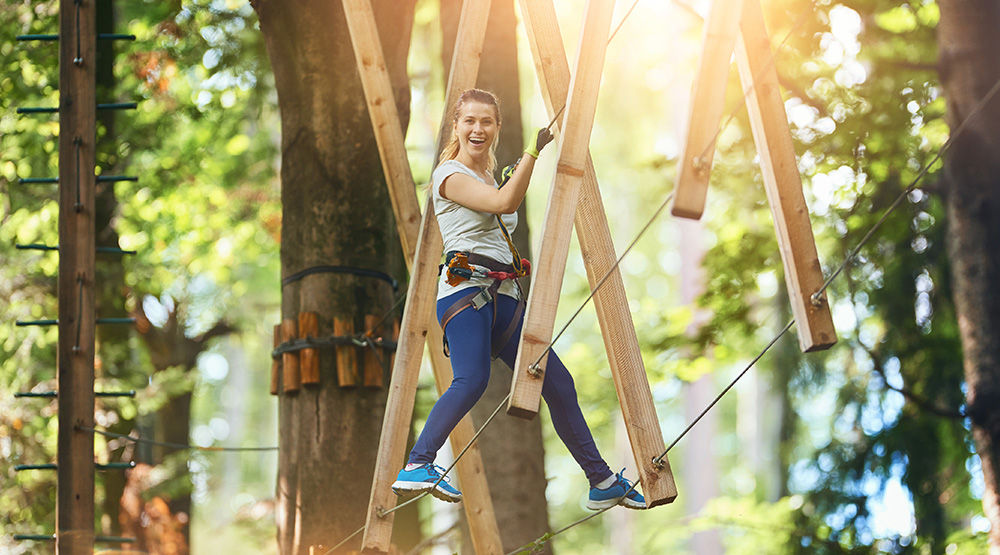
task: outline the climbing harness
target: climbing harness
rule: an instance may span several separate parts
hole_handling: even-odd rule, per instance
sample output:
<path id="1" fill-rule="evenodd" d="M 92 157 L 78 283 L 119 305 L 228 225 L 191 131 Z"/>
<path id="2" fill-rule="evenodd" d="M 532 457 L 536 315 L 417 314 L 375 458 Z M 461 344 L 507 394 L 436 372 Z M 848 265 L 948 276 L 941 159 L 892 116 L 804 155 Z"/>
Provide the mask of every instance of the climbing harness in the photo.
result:
<path id="1" fill-rule="evenodd" d="M 518 290 L 518 303 L 511 321 L 498 336 L 495 332 L 492 337 L 491 359 L 496 359 L 503 348 L 510 340 L 519 322 L 525 307 L 524 295 L 517 278 L 530 273 L 530 263 L 526 260 L 521 260 L 521 266 L 525 269 L 522 275 L 511 265 L 503 264 L 483 255 L 459 251 L 450 251 L 446 257 L 446 263 L 441 268 L 447 266 L 448 276 L 446 281 L 451 285 L 456 285 L 473 277 L 492 279 L 492 283 L 489 287 L 474 288 L 454 302 L 443 313 L 440 324 L 443 332 L 447 325 L 457 314 L 470 307 L 478 311 L 491 302 L 494 302 L 493 326 L 496 322 L 496 297 L 500 286 L 504 280 L 513 280 Z M 443 347 L 445 355 L 450 356 L 446 333 L 443 335 Z"/>

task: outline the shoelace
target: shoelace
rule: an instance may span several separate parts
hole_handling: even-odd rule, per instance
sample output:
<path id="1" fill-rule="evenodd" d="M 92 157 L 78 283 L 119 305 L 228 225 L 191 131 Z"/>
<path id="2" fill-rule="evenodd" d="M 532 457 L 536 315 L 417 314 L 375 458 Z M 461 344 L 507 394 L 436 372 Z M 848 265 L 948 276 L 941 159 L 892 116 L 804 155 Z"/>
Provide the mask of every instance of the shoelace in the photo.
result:
<path id="1" fill-rule="evenodd" d="M 625 479 L 624 473 L 627 467 L 623 467 L 623 469 L 618 473 L 618 477 L 623 483 L 626 491 L 629 491 L 633 486 L 633 482 L 626 478 Z"/>
<path id="2" fill-rule="evenodd" d="M 432 477 L 436 479 L 441 478 L 444 474 L 443 482 L 450 483 L 450 476 L 444 475 L 446 471 L 443 467 L 432 463 L 428 465 L 430 470 L 433 471 Z"/>

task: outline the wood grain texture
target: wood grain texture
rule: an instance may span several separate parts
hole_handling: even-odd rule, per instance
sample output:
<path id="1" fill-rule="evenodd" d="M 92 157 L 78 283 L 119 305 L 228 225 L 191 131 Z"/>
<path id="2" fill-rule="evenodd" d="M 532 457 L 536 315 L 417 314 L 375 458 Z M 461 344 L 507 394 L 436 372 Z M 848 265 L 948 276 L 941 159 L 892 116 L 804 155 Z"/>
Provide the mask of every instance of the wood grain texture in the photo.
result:
<path id="1" fill-rule="evenodd" d="M 741 0 L 714 0 L 705 27 L 702 51 L 692 92 L 687 131 L 678 166 L 674 198 L 670 212 L 675 216 L 699 220 L 704 210 L 717 137 L 724 109 L 725 95 L 734 47 L 739 26 L 742 4 Z"/>
<path id="2" fill-rule="evenodd" d="M 829 303 L 824 295 L 816 305 L 811 300 L 812 294 L 820 289 L 824 281 L 797 163 L 769 40 L 758 0 L 747 0 L 744 6 L 736 57 L 743 87 L 749 90 L 746 101 L 753 133 L 759 156 L 764 183 L 773 218 L 784 268 L 786 285 L 799 332 L 800 349 L 804 352 L 829 349 L 837 340 Z"/>
<path id="3" fill-rule="evenodd" d="M 96 31 L 96 8 L 93 1 L 78 5 L 72 0 L 60 0 L 59 133 L 59 238 L 57 383 L 58 387 L 57 487 L 56 502 L 56 551 L 61 554 L 88 555 L 93 554 L 95 533 L 95 481 L 93 433 L 79 430 L 79 426 L 94 428 L 95 398 L 94 394 L 96 322 L 95 291 L 95 181 L 96 95 L 95 91 Z"/>
<path id="4" fill-rule="evenodd" d="M 511 393 L 506 413 L 523 418 L 533 418 L 538 410 L 547 359 L 547 348 L 551 340 L 580 188 L 589 151 L 589 145 L 614 4 L 614 0 L 588 0 L 575 71 L 571 80 L 560 141 L 557 166 L 540 235 L 541 240 L 536 254 L 532 285 L 528 300 L 522 334 L 514 369 Z"/>
<path id="5" fill-rule="evenodd" d="M 307 385 L 316 385 L 320 383 L 319 357 L 319 351 L 315 348 L 307 348 L 300 351 L 300 373 L 302 384 Z M 298 334 L 300 339 L 313 338 L 318 337 L 319 333 L 318 314 L 315 312 L 300 312 L 298 316 Z"/>
<path id="6" fill-rule="evenodd" d="M 420 219 L 420 210 L 406 150 L 402 126 L 396 106 L 392 87 L 377 29 L 374 13 L 369 0 L 344 0 L 344 8 L 350 30 L 351 39 L 383 168 L 390 194 L 398 232 L 407 264 L 412 264 L 412 257 L 415 251 Z"/>
<path id="7" fill-rule="evenodd" d="M 282 365 L 283 393 L 295 392 L 299 390 L 301 385 L 301 378 L 299 362 L 299 353 L 296 351 L 290 351 L 282 354 Z M 297 320 L 289 318 L 283 320 L 281 325 L 282 335 L 282 342 L 288 342 L 298 339 L 297 328 Z"/>
<path id="8" fill-rule="evenodd" d="M 605 282 L 594 298 L 595 305 L 632 450 L 644 496 L 651 507 L 673 501 L 678 493 L 669 464 L 661 470 L 651 464 L 652 458 L 662 453 L 664 446 L 662 435 L 620 272 L 614 265 L 617 259 L 592 160 L 588 157 L 583 177 L 575 223 L 591 289 L 597 287 L 599 281 L 607 275 Z M 521 10 L 542 89 L 542 93 L 551 118 L 560 109 L 568 93 L 571 76 L 552 2 L 521 1 Z"/>
<path id="9" fill-rule="evenodd" d="M 451 365 L 441 351 L 443 336 L 439 326 L 429 320 L 435 311 L 437 266 L 444 248 L 429 195 L 418 232 L 400 225 L 404 254 L 411 269 L 411 290 L 421 291 L 418 304 L 409 296 L 400 331 L 390 386 L 390 393 L 366 523 L 367 527 L 362 543 L 365 552 L 384 553 L 388 551 L 393 517 L 380 518 L 377 514 L 380 507 L 386 509 L 396 504 L 390 486 L 402 464 L 416 390 L 416 382 L 425 340 L 429 339 L 431 360 L 436 382 L 451 384 Z M 465 497 L 463 503 L 476 553 L 503 553 L 502 547 L 479 451 L 474 445 L 458 463 L 456 472 Z M 445 107 L 453 106 L 461 92 L 475 85 L 490 6 L 490 1 L 467 2 L 462 13 L 446 97 Z M 370 64 L 377 67 L 381 58 L 369 45 L 379 43 L 369 0 L 343 0 L 356 50 L 359 43 L 368 43 L 366 50 Z M 450 435 L 453 448 L 457 453 L 474 435 L 472 421 L 467 415 Z M 451 133 L 452 118 L 446 107 L 438 141 L 438 154 Z M 391 89 L 377 89 L 388 86 L 387 76 L 379 85 L 372 79 L 373 89 L 391 101 Z M 404 149 L 398 165 L 406 164 L 406 174 L 411 176 Z M 394 156 L 394 151 L 384 150 L 379 142 L 384 166 L 387 156 Z M 372 108 L 372 96 L 366 84 L 366 95 Z M 360 67 L 365 62 L 357 52 Z M 410 313 L 416 311 L 423 311 L 422 317 Z M 380 133 L 373 117 L 377 138 Z M 356 29 L 360 31 L 358 39 L 354 37 Z"/>

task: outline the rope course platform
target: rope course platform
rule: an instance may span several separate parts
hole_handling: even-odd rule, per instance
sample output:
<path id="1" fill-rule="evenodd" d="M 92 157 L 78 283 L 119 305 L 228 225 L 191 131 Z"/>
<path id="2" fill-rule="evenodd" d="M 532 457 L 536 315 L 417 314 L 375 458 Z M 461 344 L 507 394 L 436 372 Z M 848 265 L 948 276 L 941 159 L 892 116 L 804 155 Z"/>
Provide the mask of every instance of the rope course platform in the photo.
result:
<path id="1" fill-rule="evenodd" d="M 724 85 L 734 50 L 755 141 L 758 146 L 767 194 L 770 201 L 794 316 L 685 429 L 647 463 L 658 469 L 666 467 L 666 456 L 796 323 L 799 328 L 799 343 L 803 352 L 829 349 L 837 340 L 825 291 L 953 143 L 971 121 L 1000 90 L 1000 80 L 967 117 L 834 272 L 824 280 L 809 219 L 774 64 L 795 31 L 800 27 L 812 6 L 806 6 L 776 50 L 772 51 L 758 0 L 747 0 L 733 5 L 718 0 L 713 3 L 706 25 L 701 65 L 697 76 L 688 134 L 675 188 L 615 263 L 596 280 L 588 266 L 592 292 L 583 304 L 595 297 L 632 247 L 670 203 L 675 216 L 698 219 L 703 211 L 712 157 L 719 134 L 736 118 L 737 106 L 722 124 Z M 392 131 L 398 128 L 386 78 L 370 70 L 380 53 L 368 0 L 344 0 L 353 42 L 390 190 L 395 191 L 393 182 L 406 184 L 409 178 L 406 157 L 401 155 Z M 426 493 L 398 505 L 386 493 L 395 467 L 384 460 L 401 461 L 402 449 L 386 450 L 381 446 L 366 524 L 323 554 L 330 554 L 363 532 L 362 550 L 373 553 L 387 553 L 392 512 L 421 499 Z M 396 365 L 383 431 L 383 446 L 391 442 L 407 424 L 412 405 L 406 402 L 407 382 L 397 384 L 397 378 L 409 372 L 405 363 Z M 419 288 L 421 259 L 437 256 L 431 210 L 423 215 L 411 276 L 409 310 L 421 310 L 413 297 L 427 292 Z M 420 346 L 428 328 L 405 311 L 397 361 L 420 357 L 409 352 L 414 336 Z M 540 342 L 538 355 L 523 360 L 519 352 L 515 381 L 521 373 L 538 379 L 544 357 L 566 327 L 549 342 Z M 514 389 L 471 438 L 439 480 L 443 480 L 470 450 L 478 436 L 508 402 L 514 404 Z M 541 537 L 508 554 L 536 551 L 552 538 L 608 510 L 604 509 Z M 539 36 L 532 32 L 533 9 L 550 8 L 549 2 L 522 2 L 522 15 L 531 40 Z M 556 95 L 543 91 L 549 112 L 555 122 L 569 101 L 558 110 L 553 108 L 572 93 Z M 592 163 L 585 167 L 579 163 L 557 171 L 555 190 L 561 174 L 593 173 Z M 539 72 L 559 56 L 539 56 L 540 44 L 531 44 Z M 477 28 L 465 25 L 467 14 L 464 9 L 457 39 L 462 41 Z M 462 48 L 458 42 L 451 75 L 454 81 Z M 449 82 L 445 106 L 451 106 L 456 93 Z M 490 542 L 493 538 L 477 536 L 477 529 L 472 525 L 473 542 Z M 465 496 L 466 512 L 478 500 Z M 538 81 L 548 84 L 554 80 L 546 72 Z M 554 235 L 548 227 L 542 233 L 543 242 Z M 524 406 L 508 406 L 508 412 L 517 413 Z M 531 295 L 540 289 L 537 274 Z M 573 119 L 571 110 L 562 123 Z M 397 220 L 402 222 L 402 211 L 397 210 Z M 554 302 L 545 312 L 554 313 Z M 621 22 L 632 13 L 634 3 Z M 569 201 L 560 199 L 563 209 Z M 394 196 L 394 207 L 401 204 Z M 490 534 L 489 526 L 480 529 Z"/>

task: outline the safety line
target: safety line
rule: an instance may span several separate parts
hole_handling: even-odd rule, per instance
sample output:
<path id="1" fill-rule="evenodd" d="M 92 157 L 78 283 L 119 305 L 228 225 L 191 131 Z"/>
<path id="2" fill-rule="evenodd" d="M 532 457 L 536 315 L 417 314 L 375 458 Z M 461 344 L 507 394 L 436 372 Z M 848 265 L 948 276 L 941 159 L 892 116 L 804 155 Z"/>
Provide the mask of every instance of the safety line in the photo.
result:
<path id="1" fill-rule="evenodd" d="M 955 139 L 961 134 L 972 120 L 1000 90 L 1000 78 L 991 89 L 949 137 L 930 162 L 925 165 L 914 180 L 894 201 L 879 220 L 868 232 L 836 271 L 812 297 L 816 298 L 822 294 L 830 284 L 853 259 L 864 245 L 870 240 L 892 212 L 899 206 L 904 198 L 915 189 L 918 183 L 953 144 Z M 665 456 L 737 383 L 777 342 L 788 331 L 795 322 L 794 317 L 768 344 L 692 422 L 681 432 L 661 454 L 653 459 L 653 464 L 660 467 Z M 506 555 L 516 555 L 526 548 L 531 548 L 533 553 L 553 537 L 598 515 L 600 511 L 572 523 L 555 532 L 546 534 L 534 541 Z M 638 485 L 638 481 L 633 484 L 633 489 Z M 602 512 L 611 508 L 605 508 Z"/>
<path id="2" fill-rule="evenodd" d="M 949 137 L 929 163 L 925 165 L 914 179 L 894 201 L 883 215 L 849 254 L 842 263 L 831 275 L 811 298 L 815 302 L 849 263 L 855 258 L 861 249 L 881 227 L 888 217 L 900 204 L 904 198 L 917 188 L 917 184 L 924 178 L 934 164 L 941 159 L 945 152 L 950 149 L 956 139 L 965 129 L 972 120 L 1000 90 L 1000 78 L 990 90 Z"/>
<path id="3" fill-rule="evenodd" d="M 609 277 L 618 267 L 626 255 L 660 215 L 673 196 L 671 192 L 646 224 L 615 263 L 605 274 L 584 301 L 536 359 L 529 367 L 538 366 L 544 358 L 552 349 L 556 342 Z M 744 102 L 751 92 L 755 89 L 756 83 L 762 72 L 774 65 L 778 56 L 783 50 L 793 34 L 805 22 L 805 15 L 810 11 L 804 8 L 797 18 L 796 22 L 789 31 L 764 65 L 757 73 L 753 75 L 750 83 L 745 89 L 742 97 Z M 712 149 L 721 133 L 735 118 L 742 104 L 738 102 L 735 107 L 731 110 L 728 118 L 721 124 L 713 137 L 708 143 L 699 158 L 704 157 L 706 153 Z M 637 1 L 623 19 L 622 24 L 635 7 Z"/>
<path id="4" fill-rule="evenodd" d="M 494 419 L 510 398 L 509 392 L 493 412 L 481 426 L 461 451 L 454 459 L 450 466 L 445 470 L 434 484 L 429 489 L 425 490 L 418 495 L 390 509 L 385 511 L 378 509 L 376 514 L 379 518 L 383 518 L 408 505 L 415 503 L 426 496 L 442 482 L 462 457 L 471 447 L 485 429 Z M 366 525 L 361 528 L 329 550 L 323 553 L 323 555 L 330 555 L 334 551 L 366 528 Z"/>
<path id="5" fill-rule="evenodd" d="M 277 451 L 279 447 L 224 447 L 200 446 L 187 444 L 164 442 L 135 437 L 128 435 L 99 430 L 89 427 L 77 425 L 75 429 L 83 431 L 95 433 L 107 437 L 125 439 L 137 443 L 173 448 L 181 450 L 194 450 L 216 452 L 238 452 L 245 451 L 250 452 L 273 451 Z"/>

